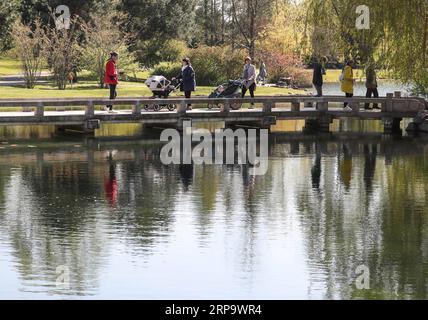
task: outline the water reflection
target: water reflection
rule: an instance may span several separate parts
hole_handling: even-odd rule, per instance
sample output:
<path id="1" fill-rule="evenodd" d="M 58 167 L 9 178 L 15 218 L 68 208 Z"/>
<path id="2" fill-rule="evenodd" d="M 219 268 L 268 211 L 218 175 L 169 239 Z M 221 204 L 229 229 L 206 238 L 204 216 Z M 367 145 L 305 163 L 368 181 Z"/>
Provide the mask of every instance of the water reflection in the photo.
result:
<path id="1" fill-rule="evenodd" d="M 247 165 L 212 166 L 204 165 L 162 166 L 159 157 L 161 145 L 152 141 L 89 141 L 35 144 L 33 148 L 14 148 L 9 145 L 0 150 L 0 231 L 1 297 L 48 298 L 89 296 L 93 297 L 170 298 L 427 298 L 428 246 L 427 211 L 428 197 L 428 139 L 404 137 L 397 139 L 375 134 L 328 135 L 315 137 L 290 134 L 271 137 L 269 171 L 263 176 L 251 176 Z M 355 288 L 355 270 L 358 265 L 368 265 L 371 273 L 371 290 L 362 291 Z M 70 268 L 70 291 L 56 288 L 57 267 L 62 265 Z"/>

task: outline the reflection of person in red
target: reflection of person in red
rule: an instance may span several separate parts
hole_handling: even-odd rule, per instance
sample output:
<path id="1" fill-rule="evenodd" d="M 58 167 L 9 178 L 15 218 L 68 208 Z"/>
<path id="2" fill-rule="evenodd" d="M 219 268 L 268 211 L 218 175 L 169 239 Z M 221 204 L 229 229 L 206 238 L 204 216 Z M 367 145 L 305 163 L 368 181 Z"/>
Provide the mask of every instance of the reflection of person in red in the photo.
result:
<path id="1" fill-rule="evenodd" d="M 109 177 L 104 178 L 104 187 L 106 199 L 108 200 L 111 207 L 116 207 L 117 198 L 118 192 L 118 185 L 116 177 L 115 166 L 115 165 L 112 158 L 112 154 L 110 152 L 109 159 Z"/>

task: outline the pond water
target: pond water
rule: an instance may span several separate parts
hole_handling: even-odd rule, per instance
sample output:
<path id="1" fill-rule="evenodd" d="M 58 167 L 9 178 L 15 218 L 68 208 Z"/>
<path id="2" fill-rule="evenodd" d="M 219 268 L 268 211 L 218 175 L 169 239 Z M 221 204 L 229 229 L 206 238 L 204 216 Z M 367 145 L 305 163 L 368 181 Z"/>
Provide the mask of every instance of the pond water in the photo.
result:
<path id="1" fill-rule="evenodd" d="M 332 135 L 309 136 L 298 133 L 274 135 L 270 139 L 268 173 L 263 176 L 251 176 L 246 165 L 207 165 L 163 166 L 159 160 L 160 140 L 135 137 L 131 139 L 79 138 L 51 137 L 51 129 L 29 127 L 13 130 L 2 128 L 0 132 L 0 285 L 0 298 L 35 298 L 46 299 L 69 298 L 214 299 L 251 299 L 428 298 L 428 137 L 388 137 L 376 132 L 364 134 L 358 124 L 344 121 Z M 357 267 L 362 265 L 370 270 L 370 290 L 360 290 L 356 288 Z M 58 277 L 69 273 L 68 287 L 57 286 Z M 297 122 L 282 125 L 286 128 L 300 127 Z M 140 130 L 126 127 L 126 133 Z M 370 129 L 379 128 L 374 122 Z"/>

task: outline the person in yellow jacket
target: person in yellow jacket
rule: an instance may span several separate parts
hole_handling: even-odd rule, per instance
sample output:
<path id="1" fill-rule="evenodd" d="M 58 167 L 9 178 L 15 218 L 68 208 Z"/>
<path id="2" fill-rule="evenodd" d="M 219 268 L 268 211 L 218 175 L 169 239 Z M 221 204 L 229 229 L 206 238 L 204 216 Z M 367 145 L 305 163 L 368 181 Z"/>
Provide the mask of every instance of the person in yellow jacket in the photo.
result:
<path id="1" fill-rule="evenodd" d="M 341 91 L 345 93 L 347 98 L 348 97 L 353 97 L 354 93 L 354 78 L 353 74 L 352 61 L 351 60 L 347 61 L 346 65 L 342 73 L 341 80 Z M 343 106 L 346 108 L 348 104 L 346 101 Z"/>

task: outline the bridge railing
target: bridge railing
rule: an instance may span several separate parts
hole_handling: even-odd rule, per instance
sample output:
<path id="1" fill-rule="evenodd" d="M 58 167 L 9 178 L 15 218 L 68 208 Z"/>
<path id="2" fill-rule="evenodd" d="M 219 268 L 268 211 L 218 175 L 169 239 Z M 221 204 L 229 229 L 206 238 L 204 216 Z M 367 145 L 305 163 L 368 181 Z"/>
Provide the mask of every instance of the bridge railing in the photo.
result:
<path id="1" fill-rule="evenodd" d="M 121 106 L 132 106 L 133 115 L 140 115 L 145 104 L 149 106 L 167 104 L 173 104 L 177 106 L 177 113 L 182 114 L 186 113 L 188 104 L 200 105 L 217 104 L 223 105 L 222 112 L 226 113 L 232 111 L 230 105 L 238 103 L 242 104 L 251 103 L 260 104 L 263 106 L 262 110 L 257 110 L 265 113 L 270 113 L 278 104 L 290 104 L 292 112 L 301 112 L 301 107 L 310 105 L 315 106 L 316 110 L 321 112 L 328 111 L 330 103 L 343 103 L 347 102 L 354 112 L 358 112 L 362 104 L 368 103 L 381 105 L 382 112 L 391 112 L 412 113 L 426 110 L 428 105 L 424 99 L 413 97 L 402 97 L 400 92 L 390 93 L 386 97 L 374 98 L 369 98 L 357 96 L 350 98 L 339 96 L 328 96 L 318 97 L 307 95 L 271 96 L 260 96 L 253 98 L 219 98 L 211 99 L 204 97 L 196 97 L 189 99 L 177 97 L 165 99 L 157 99 L 136 97 L 128 98 L 119 98 L 114 100 L 95 98 L 67 98 L 57 99 L 53 98 L 45 99 L 0 99 L 0 110 L 12 107 L 35 108 L 35 116 L 43 117 L 46 107 L 71 107 L 80 106 L 85 109 L 85 115 L 90 117 L 95 115 L 95 107 L 108 105 Z"/>

